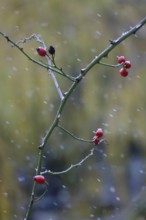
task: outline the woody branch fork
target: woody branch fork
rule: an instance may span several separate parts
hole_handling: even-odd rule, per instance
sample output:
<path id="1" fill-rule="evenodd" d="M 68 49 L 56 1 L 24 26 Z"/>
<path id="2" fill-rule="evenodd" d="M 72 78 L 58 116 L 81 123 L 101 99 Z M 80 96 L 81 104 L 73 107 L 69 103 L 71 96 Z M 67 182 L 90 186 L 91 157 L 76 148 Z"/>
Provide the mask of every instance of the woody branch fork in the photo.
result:
<path id="1" fill-rule="evenodd" d="M 25 43 L 28 40 L 34 39 L 40 44 L 44 46 L 42 47 L 46 47 L 45 43 L 35 34 L 34 34 L 27 38 L 16 43 L 8 36 L 4 33 L 0 31 L 0 35 L 5 38 L 9 44 L 19 50 L 22 54 L 32 62 L 48 70 L 49 75 L 51 75 L 53 81 L 60 98 L 60 104 L 55 117 L 51 125 L 48 130 L 44 136 L 41 140 L 41 143 L 39 147 L 39 153 L 38 162 L 36 168 L 36 175 L 40 174 L 42 170 L 43 157 L 44 153 L 44 149 L 46 148 L 49 138 L 56 127 L 57 127 L 61 126 L 59 125 L 62 113 L 68 100 L 73 92 L 81 81 L 82 81 L 85 76 L 95 65 L 100 64 L 100 61 L 104 58 L 108 56 L 108 54 L 122 42 L 128 38 L 132 35 L 136 35 L 137 31 L 141 28 L 146 24 L 146 17 L 145 17 L 140 21 L 136 24 L 136 25 L 132 27 L 127 31 L 121 34 L 121 36 L 114 40 L 110 40 L 110 45 L 106 48 L 93 59 L 86 67 L 81 69 L 79 74 L 75 77 L 71 76 L 72 75 L 67 74 L 53 62 L 52 61 L 48 56 L 47 59 L 47 63 L 43 63 L 34 59 L 28 55 L 20 45 L 21 43 Z M 71 86 L 70 86 L 65 94 L 63 94 L 56 79 L 55 75 L 56 74 L 54 73 L 62 75 L 61 76 L 66 78 L 72 82 Z M 35 201 L 36 183 L 34 182 L 32 189 L 27 211 L 24 220 L 29 220 L 30 218 L 31 213 L 33 205 Z M 85 160 L 89 158 L 89 156 L 93 156 L 94 150 L 93 148 L 90 153 L 83 159 L 78 163 L 74 165 L 71 165 L 69 168 L 61 172 L 63 173 L 71 170 L 72 168 L 82 164 Z M 74 135 L 68 131 L 66 132 L 73 137 L 74 137 Z M 90 142 L 88 143 L 92 143 L 92 141 L 84 140 Z M 47 172 L 51 174 L 51 171 Z M 54 174 L 53 171 L 52 174 Z"/>

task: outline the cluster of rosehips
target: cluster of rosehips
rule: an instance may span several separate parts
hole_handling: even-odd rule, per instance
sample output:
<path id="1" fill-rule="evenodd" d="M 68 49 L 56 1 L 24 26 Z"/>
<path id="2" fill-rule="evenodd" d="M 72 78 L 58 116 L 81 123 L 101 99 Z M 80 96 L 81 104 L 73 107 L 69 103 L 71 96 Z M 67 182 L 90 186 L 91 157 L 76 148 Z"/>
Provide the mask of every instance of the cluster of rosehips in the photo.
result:
<path id="1" fill-rule="evenodd" d="M 118 59 L 118 63 L 123 65 L 123 66 L 119 71 L 121 76 L 125 77 L 128 76 L 128 70 L 127 69 L 131 68 L 131 62 L 127 60 L 126 60 L 124 56 L 119 56 Z"/>
<path id="2" fill-rule="evenodd" d="M 43 184 L 46 183 L 46 180 L 44 176 L 42 175 L 37 175 L 35 176 L 34 177 L 34 181 L 39 184 Z"/>
<path id="3" fill-rule="evenodd" d="M 39 55 L 42 56 L 46 56 L 47 54 L 47 49 L 43 48 L 44 47 L 39 47 L 36 49 Z M 49 54 L 51 55 L 55 55 L 55 48 L 52 46 L 51 45 L 48 49 Z"/>
<path id="4" fill-rule="evenodd" d="M 98 131 L 96 131 L 94 136 L 92 140 L 95 145 L 97 145 L 100 141 L 102 139 L 100 139 L 104 134 L 103 130 L 100 128 L 98 129 L 96 130 Z"/>

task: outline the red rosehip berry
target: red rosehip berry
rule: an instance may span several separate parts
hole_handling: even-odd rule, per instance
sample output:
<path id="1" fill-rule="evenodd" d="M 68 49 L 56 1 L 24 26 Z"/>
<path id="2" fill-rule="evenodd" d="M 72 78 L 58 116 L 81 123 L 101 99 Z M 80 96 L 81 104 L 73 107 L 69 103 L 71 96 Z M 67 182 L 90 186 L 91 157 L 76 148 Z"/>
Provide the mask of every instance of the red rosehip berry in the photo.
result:
<path id="1" fill-rule="evenodd" d="M 34 181 L 39 184 L 44 184 L 46 181 L 45 177 L 41 175 L 38 175 L 34 176 Z"/>
<path id="2" fill-rule="evenodd" d="M 125 62 L 126 60 L 124 56 L 119 56 L 118 59 L 118 63 L 120 64 Z"/>
<path id="3" fill-rule="evenodd" d="M 125 61 L 124 65 L 126 69 L 127 67 L 127 69 L 131 68 L 131 62 L 129 61 Z"/>
<path id="4" fill-rule="evenodd" d="M 126 77 L 128 74 L 128 70 L 124 68 L 121 68 L 119 72 L 121 73 L 119 74 L 123 77 Z"/>
<path id="5" fill-rule="evenodd" d="M 99 137 L 95 135 L 92 140 L 93 140 L 94 144 L 97 145 L 100 141 Z"/>
<path id="6" fill-rule="evenodd" d="M 47 52 L 45 48 L 41 47 L 39 47 L 36 49 L 39 55 L 42 56 L 46 56 Z"/>
<path id="7" fill-rule="evenodd" d="M 102 129 L 100 128 L 95 132 L 97 133 L 95 133 L 97 137 L 102 137 L 104 133 Z"/>
<path id="8" fill-rule="evenodd" d="M 52 46 L 51 45 L 48 49 L 48 52 L 52 55 L 56 54 L 55 53 L 55 48 Z"/>

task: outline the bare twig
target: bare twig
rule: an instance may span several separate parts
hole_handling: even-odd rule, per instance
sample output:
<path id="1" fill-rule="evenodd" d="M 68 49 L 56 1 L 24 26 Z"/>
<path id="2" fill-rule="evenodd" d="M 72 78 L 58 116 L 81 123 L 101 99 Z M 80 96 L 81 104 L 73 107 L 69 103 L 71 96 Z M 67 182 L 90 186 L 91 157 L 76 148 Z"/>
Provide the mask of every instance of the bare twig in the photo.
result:
<path id="1" fill-rule="evenodd" d="M 63 174 L 68 172 L 72 169 L 76 167 L 78 167 L 82 165 L 89 157 L 93 156 L 95 148 L 92 148 L 90 151 L 90 153 L 84 157 L 81 161 L 75 164 L 71 164 L 69 168 L 68 166 L 68 168 L 64 170 L 59 172 L 55 172 L 50 170 L 46 170 L 40 173 L 42 175 L 48 173 L 54 175 L 58 175 Z"/>
<path id="2" fill-rule="evenodd" d="M 64 97 L 59 85 L 57 80 L 52 70 L 50 68 L 49 70 L 49 74 L 51 77 L 53 81 L 57 91 L 59 95 L 61 102 L 64 98 Z M 45 57 L 47 58 L 48 65 L 51 66 L 51 61 L 49 57 Z"/>
<path id="3" fill-rule="evenodd" d="M 57 127 L 59 128 L 71 136 L 75 139 L 79 141 L 85 142 L 88 143 L 93 143 L 93 141 L 92 140 L 88 140 L 86 139 L 80 138 L 76 136 L 72 133 L 63 127 L 58 124 Z"/>
<path id="4" fill-rule="evenodd" d="M 23 39 L 15 43 L 17 44 L 17 45 L 21 43 L 25 43 L 29 40 L 34 39 L 36 39 L 37 42 L 41 44 L 42 44 L 43 48 L 46 48 L 46 46 L 43 40 L 41 40 L 39 36 L 35 34 L 30 35 L 32 36 L 26 37 Z"/>
<path id="5" fill-rule="evenodd" d="M 122 66 L 124 64 L 117 64 L 113 65 L 115 64 L 110 64 L 102 62 L 99 62 L 100 65 L 101 63 L 101 65 L 115 68 Z"/>
<path id="6" fill-rule="evenodd" d="M 45 190 L 39 197 L 35 197 L 34 200 L 34 202 L 38 202 L 40 200 L 44 197 L 48 190 L 48 183 L 45 183 Z"/>

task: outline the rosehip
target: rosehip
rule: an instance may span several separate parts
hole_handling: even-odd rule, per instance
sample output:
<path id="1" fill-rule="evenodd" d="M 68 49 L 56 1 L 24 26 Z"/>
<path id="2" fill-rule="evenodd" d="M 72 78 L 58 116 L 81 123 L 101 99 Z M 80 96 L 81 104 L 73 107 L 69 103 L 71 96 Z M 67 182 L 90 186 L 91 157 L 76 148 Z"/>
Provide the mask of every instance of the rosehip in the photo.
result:
<path id="1" fill-rule="evenodd" d="M 124 63 L 126 59 L 125 58 L 124 56 L 119 56 L 118 58 L 118 62 L 119 64 Z"/>
<path id="2" fill-rule="evenodd" d="M 124 68 L 121 68 L 120 71 L 119 71 L 121 76 L 126 77 L 128 74 L 128 70 Z"/>
<path id="3" fill-rule="evenodd" d="M 93 140 L 94 144 L 97 145 L 98 144 L 100 140 L 98 136 L 95 135 L 92 140 Z"/>
<path id="4" fill-rule="evenodd" d="M 127 67 L 127 69 L 131 68 L 131 62 L 129 61 L 125 61 L 124 65 L 126 69 Z"/>
<path id="5" fill-rule="evenodd" d="M 42 56 L 46 56 L 47 52 L 45 48 L 41 47 L 39 47 L 36 49 L 39 55 Z"/>
<path id="6" fill-rule="evenodd" d="M 51 45 L 48 49 L 49 53 L 52 55 L 56 54 L 55 53 L 55 48 L 52 46 Z"/>
<path id="7" fill-rule="evenodd" d="M 97 137 L 102 137 L 104 133 L 102 129 L 100 128 L 95 132 L 97 133 L 95 133 Z"/>
<path id="8" fill-rule="evenodd" d="M 35 177 L 34 175 L 34 181 L 39 184 L 44 184 L 46 180 L 44 176 L 40 175 L 36 175 Z"/>

